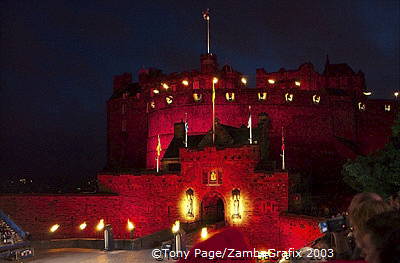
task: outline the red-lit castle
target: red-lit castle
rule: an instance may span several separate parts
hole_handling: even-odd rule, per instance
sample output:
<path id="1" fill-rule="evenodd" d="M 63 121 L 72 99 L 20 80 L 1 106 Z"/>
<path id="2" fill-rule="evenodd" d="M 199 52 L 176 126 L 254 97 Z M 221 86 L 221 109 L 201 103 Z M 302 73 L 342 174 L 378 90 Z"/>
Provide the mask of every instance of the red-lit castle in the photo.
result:
<path id="1" fill-rule="evenodd" d="M 113 94 L 108 102 L 107 119 L 108 160 L 106 168 L 98 176 L 99 183 L 108 194 L 85 195 L 5 196 L 0 197 L 0 207 L 13 216 L 18 223 L 36 236 L 42 237 L 53 223 L 60 223 L 60 229 L 53 237 L 96 237 L 95 226 L 100 219 L 112 224 L 117 238 L 129 238 L 126 223 L 128 219 L 135 223 L 137 235 L 141 236 L 170 227 L 174 221 L 211 223 L 219 221 L 241 228 L 254 248 L 298 248 L 319 235 L 315 218 L 287 214 L 289 204 L 296 205 L 297 195 L 291 195 L 293 183 L 288 176 L 292 174 L 310 177 L 313 185 L 322 188 L 338 179 L 341 165 L 347 159 L 379 149 L 387 142 L 397 107 L 392 100 L 369 100 L 362 71 L 356 73 L 346 64 L 330 64 L 328 59 L 322 74 L 315 71 L 311 63 L 305 63 L 296 70 L 281 70 L 269 73 L 262 69 L 256 70 L 256 87 L 248 87 L 244 75 L 227 64 L 219 68 L 215 54 L 207 54 L 200 57 L 200 69 L 165 75 L 159 69 L 141 69 L 136 83 L 128 72 L 114 78 Z M 215 86 L 215 140 L 213 143 L 212 120 L 212 83 L 215 77 L 219 79 Z M 284 136 L 286 169 L 282 170 L 282 140 Z M 252 127 L 252 143 L 250 143 L 249 110 L 251 105 Z M 157 147 L 160 152 L 160 171 L 156 172 Z M 84 221 L 89 226 L 82 232 L 77 226 Z"/>

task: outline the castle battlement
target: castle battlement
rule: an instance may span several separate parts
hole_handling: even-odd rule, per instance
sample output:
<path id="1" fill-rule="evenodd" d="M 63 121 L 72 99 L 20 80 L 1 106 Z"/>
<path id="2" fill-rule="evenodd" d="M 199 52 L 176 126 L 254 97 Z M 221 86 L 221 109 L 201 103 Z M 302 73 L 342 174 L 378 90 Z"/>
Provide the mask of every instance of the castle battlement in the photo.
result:
<path id="1" fill-rule="evenodd" d="M 155 168 L 155 149 L 159 135 L 163 148 L 161 158 L 172 139 L 174 123 L 187 119 L 189 124 L 189 135 L 203 134 L 210 130 L 211 116 L 212 78 L 217 77 L 219 82 L 215 84 L 216 95 L 215 106 L 216 115 L 224 124 L 239 127 L 247 123 L 251 105 L 251 115 L 256 116 L 265 111 L 269 116 L 271 125 L 272 151 L 275 159 L 279 159 L 279 140 L 283 127 L 286 132 L 288 144 L 293 148 L 290 155 L 298 155 L 302 153 L 296 153 L 305 143 L 311 147 L 310 151 L 331 152 L 327 155 L 337 154 L 337 150 L 343 153 L 343 160 L 360 153 L 366 153 L 383 146 L 390 134 L 390 128 L 399 106 L 392 100 L 380 100 L 370 99 L 365 84 L 364 74 L 353 70 L 346 64 L 331 64 L 327 61 L 324 71 L 320 73 L 315 71 L 312 63 L 304 63 L 294 70 L 281 69 L 276 72 L 268 72 L 264 69 L 256 69 L 256 87 L 249 87 L 245 75 L 228 65 L 219 68 L 215 54 L 201 55 L 199 70 L 185 71 L 178 73 L 165 74 L 159 69 L 151 68 L 139 70 L 139 82 L 133 82 L 131 73 L 127 73 L 114 77 L 113 95 L 108 102 L 108 168 Z M 331 150 L 321 149 L 321 145 L 335 145 Z M 258 120 L 254 117 L 253 124 L 257 125 Z M 300 159 L 289 155 L 288 159 Z M 372 144 L 371 136 L 377 137 Z M 349 142 L 342 147 L 344 141 Z"/>

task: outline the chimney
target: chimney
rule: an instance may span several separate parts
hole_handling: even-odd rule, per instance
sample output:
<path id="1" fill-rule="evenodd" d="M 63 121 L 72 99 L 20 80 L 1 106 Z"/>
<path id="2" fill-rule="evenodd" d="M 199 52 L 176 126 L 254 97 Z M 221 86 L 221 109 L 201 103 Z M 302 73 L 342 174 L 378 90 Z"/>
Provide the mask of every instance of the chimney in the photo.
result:
<path id="1" fill-rule="evenodd" d="M 202 54 L 200 57 L 201 68 L 201 73 L 214 73 L 218 70 L 218 66 L 217 59 L 216 55 L 212 54 Z"/>
<path id="2" fill-rule="evenodd" d="M 176 138 L 180 138 L 184 139 L 185 135 L 185 128 L 184 123 L 182 120 L 181 122 L 175 123 L 174 124 L 174 137 Z"/>

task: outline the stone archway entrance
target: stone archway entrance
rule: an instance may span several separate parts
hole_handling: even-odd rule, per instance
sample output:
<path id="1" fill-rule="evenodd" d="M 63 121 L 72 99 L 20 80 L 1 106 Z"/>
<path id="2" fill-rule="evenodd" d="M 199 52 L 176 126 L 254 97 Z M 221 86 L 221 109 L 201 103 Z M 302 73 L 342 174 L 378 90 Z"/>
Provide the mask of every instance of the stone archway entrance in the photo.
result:
<path id="1" fill-rule="evenodd" d="M 201 219 L 203 223 L 208 224 L 213 224 L 219 222 L 224 222 L 225 220 L 225 211 L 224 202 L 222 198 L 219 194 L 214 192 L 215 193 L 210 193 L 206 195 L 203 199 L 201 203 Z"/>

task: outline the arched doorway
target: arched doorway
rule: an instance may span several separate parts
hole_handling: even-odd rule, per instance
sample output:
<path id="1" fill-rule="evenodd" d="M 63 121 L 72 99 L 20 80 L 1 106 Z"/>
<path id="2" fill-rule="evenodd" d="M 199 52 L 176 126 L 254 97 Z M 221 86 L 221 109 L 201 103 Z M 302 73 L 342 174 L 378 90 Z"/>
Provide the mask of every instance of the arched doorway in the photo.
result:
<path id="1" fill-rule="evenodd" d="M 215 193 L 210 193 L 206 195 L 203 199 L 201 203 L 201 219 L 203 223 L 208 224 L 212 224 L 225 221 L 225 215 L 224 202 L 222 198 L 219 194 L 214 192 Z"/>

